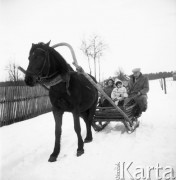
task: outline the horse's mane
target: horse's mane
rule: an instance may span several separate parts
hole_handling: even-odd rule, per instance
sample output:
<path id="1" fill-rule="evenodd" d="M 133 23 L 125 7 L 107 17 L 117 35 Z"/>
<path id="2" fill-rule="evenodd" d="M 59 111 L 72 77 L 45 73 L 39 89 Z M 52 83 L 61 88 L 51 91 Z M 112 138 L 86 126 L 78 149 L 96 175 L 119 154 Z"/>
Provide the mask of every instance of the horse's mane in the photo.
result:
<path id="1" fill-rule="evenodd" d="M 53 63 L 53 67 L 56 68 L 57 72 L 58 70 L 60 74 L 66 74 L 70 71 L 74 71 L 73 69 L 65 60 L 54 48 L 50 47 L 49 48 L 49 44 L 45 44 L 42 42 L 37 43 L 39 44 L 33 44 L 31 49 L 30 52 L 31 54 L 35 49 L 40 48 L 44 50 L 49 53 L 51 63 Z"/>
<path id="2" fill-rule="evenodd" d="M 65 74 L 69 72 L 70 71 L 74 71 L 73 69 L 60 54 L 60 53 L 57 52 L 54 48 L 50 47 L 49 48 L 49 52 L 51 52 L 50 58 L 51 57 L 53 57 L 55 60 L 55 64 L 57 68 L 57 69 L 61 74 Z"/>

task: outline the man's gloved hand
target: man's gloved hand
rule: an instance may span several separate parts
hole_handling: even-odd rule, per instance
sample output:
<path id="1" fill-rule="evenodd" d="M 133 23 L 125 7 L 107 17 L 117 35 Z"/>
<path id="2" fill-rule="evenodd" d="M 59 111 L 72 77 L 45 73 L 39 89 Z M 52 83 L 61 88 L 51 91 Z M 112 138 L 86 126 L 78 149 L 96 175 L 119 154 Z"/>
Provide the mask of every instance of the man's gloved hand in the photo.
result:
<path id="1" fill-rule="evenodd" d="M 119 101 L 121 101 L 125 98 L 123 97 L 121 97 L 120 96 Z"/>

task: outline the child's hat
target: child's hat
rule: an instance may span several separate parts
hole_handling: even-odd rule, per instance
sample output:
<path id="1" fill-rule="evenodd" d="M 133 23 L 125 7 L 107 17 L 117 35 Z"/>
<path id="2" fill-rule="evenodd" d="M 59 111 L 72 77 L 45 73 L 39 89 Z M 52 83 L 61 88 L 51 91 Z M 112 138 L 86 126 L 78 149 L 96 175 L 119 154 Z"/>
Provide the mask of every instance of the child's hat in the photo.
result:
<path id="1" fill-rule="evenodd" d="M 122 81 L 118 80 L 117 80 L 115 84 L 117 87 L 118 84 L 122 84 Z"/>

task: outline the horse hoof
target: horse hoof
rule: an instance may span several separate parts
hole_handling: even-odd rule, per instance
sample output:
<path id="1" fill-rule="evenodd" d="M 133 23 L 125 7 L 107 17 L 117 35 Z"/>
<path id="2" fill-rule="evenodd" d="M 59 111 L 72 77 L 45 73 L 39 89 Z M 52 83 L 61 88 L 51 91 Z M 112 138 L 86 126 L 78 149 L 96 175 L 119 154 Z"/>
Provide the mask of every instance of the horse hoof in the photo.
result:
<path id="1" fill-rule="evenodd" d="M 80 155 L 84 154 L 84 150 L 78 150 L 77 153 L 77 157 L 82 156 Z"/>
<path id="2" fill-rule="evenodd" d="M 49 160 L 47 161 L 50 162 L 55 162 L 57 158 L 53 156 L 50 156 Z"/>
<path id="3" fill-rule="evenodd" d="M 84 143 L 88 143 L 92 142 L 92 139 L 86 139 L 85 138 Z"/>

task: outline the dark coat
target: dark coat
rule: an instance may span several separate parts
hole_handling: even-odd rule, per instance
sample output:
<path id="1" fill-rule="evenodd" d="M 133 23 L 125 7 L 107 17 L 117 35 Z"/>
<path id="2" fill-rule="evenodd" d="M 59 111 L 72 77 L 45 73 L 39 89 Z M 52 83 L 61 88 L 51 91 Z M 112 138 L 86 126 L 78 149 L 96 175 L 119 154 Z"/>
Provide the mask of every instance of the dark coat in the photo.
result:
<path id="1" fill-rule="evenodd" d="M 111 94 L 114 88 L 114 86 L 108 86 L 103 89 L 106 94 L 110 97 L 111 97 Z"/>
<path id="2" fill-rule="evenodd" d="M 131 74 L 128 86 L 128 94 L 130 95 L 137 94 L 139 92 L 143 95 L 147 95 L 147 94 L 149 90 L 149 84 L 148 77 L 143 75 L 142 72 L 139 77 L 138 77 L 136 81 L 135 82 L 135 77 L 132 75 Z"/>
<path id="3" fill-rule="evenodd" d="M 101 94 L 99 104 L 100 102 L 100 106 L 104 107 L 108 107 L 112 106 L 110 102 Z M 104 88 L 103 90 L 111 99 L 111 94 L 114 88 L 114 86 L 108 86 Z"/>

